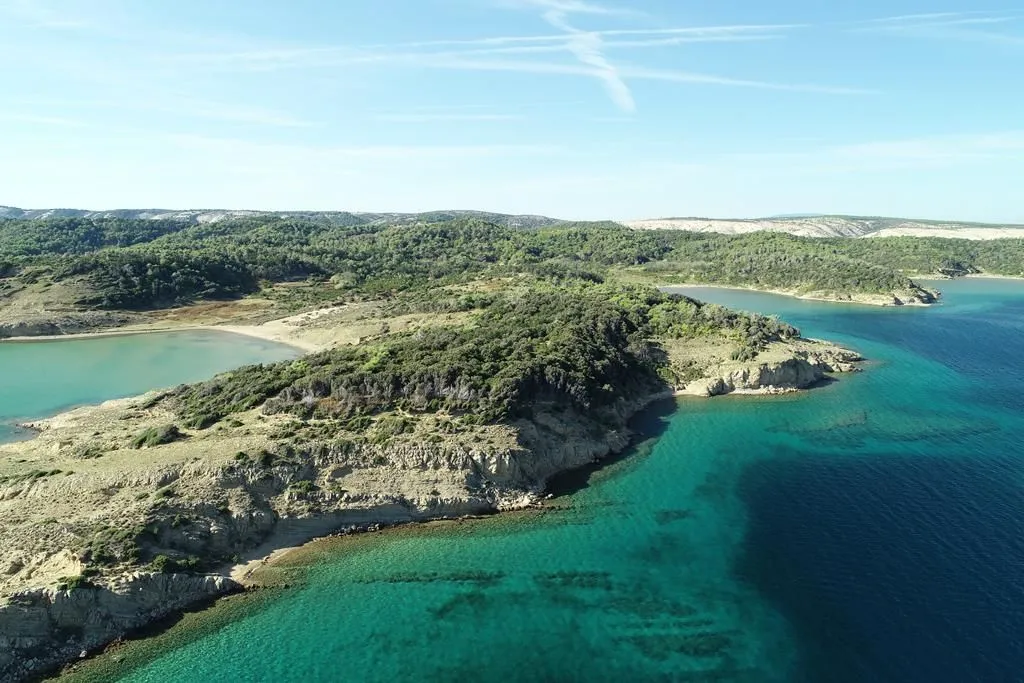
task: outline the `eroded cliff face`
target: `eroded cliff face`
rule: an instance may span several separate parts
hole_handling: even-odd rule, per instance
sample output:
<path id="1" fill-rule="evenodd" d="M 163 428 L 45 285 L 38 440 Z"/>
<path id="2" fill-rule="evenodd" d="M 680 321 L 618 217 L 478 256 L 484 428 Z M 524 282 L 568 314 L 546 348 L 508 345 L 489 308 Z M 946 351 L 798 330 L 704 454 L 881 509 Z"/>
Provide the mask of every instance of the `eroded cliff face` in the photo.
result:
<path id="1" fill-rule="evenodd" d="M 0 605 L 0 681 L 18 680 L 77 658 L 85 651 L 100 647 L 134 629 L 201 601 L 236 589 L 238 585 L 226 577 L 136 572 L 101 586 L 86 585 L 70 589 L 48 587 L 18 592 L 8 597 L 6 604 Z"/>
<path id="2" fill-rule="evenodd" d="M 99 554 L 128 554 L 143 562 L 157 558 L 184 566 L 192 558 L 201 558 L 204 567 L 251 558 L 337 530 L 361 530 L 382 525 L 484 514 L 534 505 L 549 476 L 590 463 L 630 444 L 627 420 L 651 401 L 672 395 L 662 392 L 623 402 L 597 416 L 538 408 L 532 420 L 511 425 L 481 428 L 465 439 L 439 443 L 412 441 L 383 444 L 319 441 L 299 445 L 267 444 L 259 457 L 228 457 L 215 462 L 193 460 L 186 449 L 175 462 L 134 471 L 98 466 L 92 472 L 0 484 L 0 511 L 11 515 L 16 506 L 42 513 L 62 501 L 72 519 L 61 520 L 62 533 L 28 543 L 15 541 L 30 525 L 17 524 L 0 529 L 4 575 L 0 579 L 7 597 L 0 602 L 0 680 L 15 680 L 74 659 L 168 613 L 241 587 L 225 574 L 209 575 L 139 571 L 136 563 L 115 561 L 97 576 L 82 580 L 82 571 L 94 565 Z M 32 455 L 71 447 L 68 431 L 43 423 L 44 430 L 25 454 Z M 102 550 L 89 538 L 90 534 L 118 544 Z M 125 418 L 126 402 L 113 402 L 107 409 Z M 84 417 L 56 424 L 72 425 L 91 421 Z M 80 469 L 92 459 L 76 463 Z M 257 424 L 259 415 L 247 417 Z"/>

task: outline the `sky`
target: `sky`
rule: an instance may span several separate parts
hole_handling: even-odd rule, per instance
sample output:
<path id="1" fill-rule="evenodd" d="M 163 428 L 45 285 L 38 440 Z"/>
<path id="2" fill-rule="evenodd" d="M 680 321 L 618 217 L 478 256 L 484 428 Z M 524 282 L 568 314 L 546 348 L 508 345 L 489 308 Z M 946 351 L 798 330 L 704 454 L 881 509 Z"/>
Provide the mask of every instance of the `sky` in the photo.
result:
<path id="1" fill-rule="evenodd" d="M 0 0 L 0 204 L 22 207 L 411 211 L 466 209 L 542 214 L 571 219 L 631 219 L 675 216 L 748 217 L 798 213 L 831 213 L 1024 223 L 1024 3 L 971 0 L 715 0 L 195 0 Z"/>

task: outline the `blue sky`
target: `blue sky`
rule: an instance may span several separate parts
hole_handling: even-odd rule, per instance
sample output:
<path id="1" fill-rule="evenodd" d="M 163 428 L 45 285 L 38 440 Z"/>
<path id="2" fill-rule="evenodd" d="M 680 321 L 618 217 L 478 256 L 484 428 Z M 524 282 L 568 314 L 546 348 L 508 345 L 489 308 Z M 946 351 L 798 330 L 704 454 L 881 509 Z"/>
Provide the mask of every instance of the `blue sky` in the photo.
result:
<path id="1" fill-rule="evenodd" d="M 996 0 L 979 7 L 964 0 L 868 0 L 840 3 L 805 0 L 633 0 L 174 0 L 0 0 L 0 203 L 24 207 L 332 209 L 390 211 L 469 208 L 585 219 L 678 216 L 748 216 L 816 212 L 1024 222 L 1024 5 Z"/>

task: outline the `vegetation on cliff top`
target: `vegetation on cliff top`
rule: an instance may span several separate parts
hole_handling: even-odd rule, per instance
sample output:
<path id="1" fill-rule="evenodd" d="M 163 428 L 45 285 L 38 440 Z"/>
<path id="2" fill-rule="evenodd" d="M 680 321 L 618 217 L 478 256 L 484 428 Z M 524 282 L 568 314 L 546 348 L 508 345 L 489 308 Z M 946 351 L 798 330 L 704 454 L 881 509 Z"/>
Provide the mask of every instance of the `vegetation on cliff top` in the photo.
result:
<path id="1" fill-rule="evenodd" d="M 667 356 L 656 341 L 722 335 L 734 342 L 738 358 L 752 358 L 770 342 L 799 336 L 798 330 L 774 318 L 740 313 L 648 288 L 585 284 L 557 287 L 536 283 L 487 300 L 469 324 L 459 327 L 439 327 L 388 336 L 380 340 L 313 354 L 296 361 L 246 367 L 201 384 L 180 388 L 175 395 L 176 409 L 190 427 L 206 427 L 233 413 L 264 405 L 267 413 L 287 412 L 303 418 L 342 418 L 354 424 L 362 417 L 393 410 L 474 415 L 479 422 L 496 423 L 530 417 L 535 406 L 551 403 L 595 413 L 618 402 L 662 389 L 675 382 Z"/>

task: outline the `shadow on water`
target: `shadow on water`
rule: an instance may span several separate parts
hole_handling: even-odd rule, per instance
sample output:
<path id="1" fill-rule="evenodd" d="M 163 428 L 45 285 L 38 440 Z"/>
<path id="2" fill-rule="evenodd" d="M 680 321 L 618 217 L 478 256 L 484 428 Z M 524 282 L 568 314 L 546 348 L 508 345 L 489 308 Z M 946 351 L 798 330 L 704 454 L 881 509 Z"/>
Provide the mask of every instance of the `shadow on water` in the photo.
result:
<path id="1" fill-rule="evenodd" d="M 798 458 L 787 457 L 753 464 L 742 476 L 740 492 L 751 514 L 746 543 L 735 569 L 786 615 L 798 634 L 802 652 L 802 682 L 902 681 L 948 682 L 1021 680 L 1024 663 L 1024 538 L 1018 532 L 1024 522 L 1024 501 L 1020 494 L 1021 464 L 1011 456 L 914 458 L 896 455 L 850 459 L 822 458 L 808 453 Z"/>
<path id="2" fill-rule="evenodd" d="M 670 419 L 677 409 L 678 405 L 673 397 L 655 402 L 629 420 L 628 426 L 634 435 L 631 446 L 619 452 L 578 468 L 557 474 L 549 479 L 546 488 L 547 492 L 556 497 L 568 496 L 588 488 L 592 483 L 592 479 L 595 474 L 629 458 L 635 458 L 644 446 L 651 444 L 669 428 Z"/>

